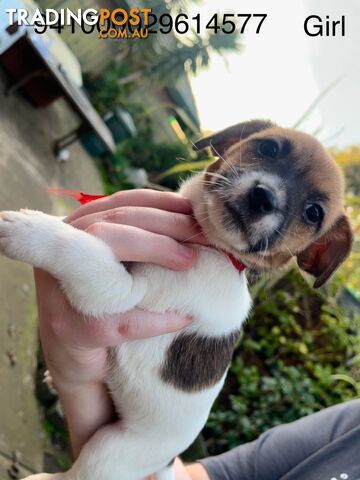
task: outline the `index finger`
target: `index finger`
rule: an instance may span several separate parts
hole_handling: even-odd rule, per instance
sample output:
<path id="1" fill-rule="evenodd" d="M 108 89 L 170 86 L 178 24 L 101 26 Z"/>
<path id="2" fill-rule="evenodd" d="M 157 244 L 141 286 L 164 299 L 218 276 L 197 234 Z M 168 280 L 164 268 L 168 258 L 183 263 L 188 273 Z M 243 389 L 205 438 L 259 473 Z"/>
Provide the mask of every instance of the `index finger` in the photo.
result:
<path id="1" fill-rule="evenodd" d="M 182 197 L 179 194 L 170 192 L 161 192 L 153 190 L 143 189 L 137 189 L 135 190 L 129 190 L 118 192 L 110 196 L 99 199 L 84 205 L 77 209 L 65 219 L 65 223 L 70 223 L 83 216 L 108 210 L 118 207 L 126 206 L 143 207 L 151 207 L 176 213 L 191 214 L 192 210 L 191 204 L 189 200 Z"/>

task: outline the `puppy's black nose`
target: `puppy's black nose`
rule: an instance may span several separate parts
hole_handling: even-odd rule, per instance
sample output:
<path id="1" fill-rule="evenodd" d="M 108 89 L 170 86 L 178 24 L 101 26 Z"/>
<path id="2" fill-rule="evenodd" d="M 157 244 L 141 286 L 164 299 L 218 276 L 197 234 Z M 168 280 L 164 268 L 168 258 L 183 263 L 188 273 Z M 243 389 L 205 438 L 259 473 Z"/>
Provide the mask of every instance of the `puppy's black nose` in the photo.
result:
<path id="1" fill-rule="evenodd" d="M 277 205 L 277 199 L 274 193 L 263 185 L 259 184 L 250 191 L 248 198 L 250 210 L 255 213 L 260 214 L 269 214 L 273 212 Z"/>

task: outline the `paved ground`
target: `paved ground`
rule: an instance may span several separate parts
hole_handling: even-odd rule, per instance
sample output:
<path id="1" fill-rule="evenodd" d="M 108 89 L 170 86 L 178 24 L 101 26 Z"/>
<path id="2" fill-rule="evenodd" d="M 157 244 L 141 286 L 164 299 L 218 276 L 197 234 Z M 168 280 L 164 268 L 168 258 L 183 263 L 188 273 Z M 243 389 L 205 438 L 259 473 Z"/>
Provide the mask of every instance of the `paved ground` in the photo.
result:
<path id="1" fill-rule="evenodd" d="M 58 164 L 51 151 L 51 144 L 54 139 L 70 130 L 76 119 L 65 104 L 60 100 L 46 109 L 36 110 L 20 95 L 16 94 L 9 98 L 4 96 L 3 92 L 6 79 L 0 70 L 0 210 L 24 207 L 62 214 L 76 204 L 47 195 L 47 186 L 51 185 L 66 188 L 74 188 L 92 192 L 102 192 L 102 185 L 98 172 L 93 161 L 82 148 L 79 143 L 70 147 L 71 157 L 67 164 Z M 32 272 L 30 267 L 0 257 L 0 437 L 0 480 L 5 480 L 9 478 L 7 471 L 11 464 L 11 458 L 15 451 L 21 462 L 26 468 L 26 472 L 41 470 L 43 459 L 43 434 L 36 401 L 34 395 L 34 372 L 36 364 L 37 338 Z"/>

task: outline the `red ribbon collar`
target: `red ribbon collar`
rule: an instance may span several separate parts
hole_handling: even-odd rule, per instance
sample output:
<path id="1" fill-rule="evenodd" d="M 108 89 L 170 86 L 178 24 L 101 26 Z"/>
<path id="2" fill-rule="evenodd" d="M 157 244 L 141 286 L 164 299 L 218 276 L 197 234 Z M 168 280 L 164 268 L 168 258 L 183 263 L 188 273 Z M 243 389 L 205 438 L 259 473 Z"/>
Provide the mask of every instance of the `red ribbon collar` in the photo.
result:
<path id="1" fill-rule="evenodd" d="M 52 194 L 71 197 L 78 201 L 79 203 L 83 205 L 104 197 L 109 195 L 94 195 L 86 194 L 82 192 L 71 190 L 62 189 L 58 189 L 54 187 L 48 187 L 49 192 Z M 231 253 L 224 250 L 220 250 L 231 262 L 236 269 L 240 272 L 245 270 L 246 266 L 233 256 Z"/>
<path id="2" fill-rule="evenodd" d="M 229 252 L 225 251 L 226 250 L 221 250 L 224 255 L 230 260 L 233 265 L 240 273 L 244 271 L 246 268 L 246 266 L 242 263 L 235 257 Z"/>

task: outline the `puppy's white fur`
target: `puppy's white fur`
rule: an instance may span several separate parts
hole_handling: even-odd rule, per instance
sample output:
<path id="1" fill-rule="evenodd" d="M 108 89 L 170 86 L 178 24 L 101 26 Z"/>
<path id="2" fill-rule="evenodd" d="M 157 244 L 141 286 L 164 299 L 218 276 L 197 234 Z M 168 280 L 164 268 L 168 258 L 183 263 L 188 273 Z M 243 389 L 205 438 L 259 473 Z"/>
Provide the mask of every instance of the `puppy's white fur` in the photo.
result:
<path id="1" fill-rule="evenodd" d="M 54 217 L 38 212 L 23 211 L 19 212 L 2 212 L 0 222 L 0 250 L 6 255 L 46 270 L 59 279 L 66 294 L 74 307 L 85 314 L 94 315 L 102 322 L 101 314 L 123 312 L 136 306 L 155 312 L 176 311 L 181 314 L 193 316 L 194 322 L 185 330 L 212 337 L 223 336 L 239 329 L 249 313 L 251 301 L 244 273 L 240 274 L 223 254 L 214 249 L 193 245 L 197 252 L 197 263 L 190 271 L 176 272 L 151 264 L 135 264 L 129 274 L 106 244 L 85 232 L 77 230 Z M 72 468 L 60 478 L 66 480 L 139 480 L 156 471 L 158 480 L 172 480 L 174 472 L 168 463 L 191 444 L 205 424 L 212 404 L 223 384 L 225 374 L 216 385 L 196 392 L 184 392 L 163 381 L 159 374 L 167 349 L 178 333 L 172 333 L 153 338 L 125 343 L 114 349 L 107 382 L 115 405 L 122 420 L 118 424 L 106 427 L 96 433 L 85 446 Z M 194 198 L 195 214 L 201 203 L 195 198 L 202 194 L 201 179 L 194 178 L 184 186 L 187 197 Z M 50 477 L 35 476 L 38 479 Z"/>

